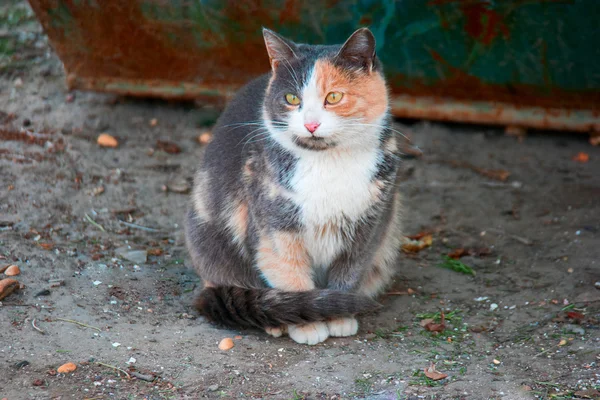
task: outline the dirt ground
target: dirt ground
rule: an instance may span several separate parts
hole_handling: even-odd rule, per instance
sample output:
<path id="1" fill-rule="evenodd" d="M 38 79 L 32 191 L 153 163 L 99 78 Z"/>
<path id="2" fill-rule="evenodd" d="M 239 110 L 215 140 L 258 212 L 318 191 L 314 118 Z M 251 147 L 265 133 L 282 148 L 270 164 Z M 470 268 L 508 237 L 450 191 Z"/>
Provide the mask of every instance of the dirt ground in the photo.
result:
<path id="1" fill-rule="evenodd" d="M 187 198 L 185 192 L 204 150 L 196 138 L 215 119 L 216 111 L 187 104 L 121 98 L 111 95 L 66 91 L 62 67 L 24 2 L 0 5 L 0 65 L 0 266 L 18 264 L 23 288 L 5 298 L 0 307 L 0 399 L 170 399 L 221 398 L 310 399 L 546 399 L 599 398 L 600 381 L 600 149 L 590 146 L 585 135 L 545 133 L 529 135 L 522 141 L 504 135 L 503 129 L 411 121 L 398 122 L 396 128 L 410 137 L 412 146 L 402 166 L 406 234 L 431 233 L 433 244 L 417 253 L 402 253 L 394 286 L 381 300 L 385 307 L 377 314 L 363 317 L 357 337 L 333 338 L 317 346 L 298 345 L 286 337 L 275 339 L 256 331 L 227 331 L 212 326 L 196 315 L 190 304 L 202 284 L 190 267 L 181 229 Z M 461 262 L 475 271 L 475 276 L 440 267 L 447 254 L 465 249 Z M 425 330 L 423 319 L 439 317 L 444 312 L 446 329 L 439 333 Z M 100 148 L 95 141 L 102 132 L 118 138 L 118 148 Z M 449 377 L 439 380 L 428 379 L 423 370 L 432 363 Z M 234 337 L 234 349 L 222 352 L 216 345 L 224 337 Z M 57 367 L 73 361 L 78 370 L 65 374 L 56 373 Z M 572 160 L 580 151 L 590 155 L 587 163 Z"/>

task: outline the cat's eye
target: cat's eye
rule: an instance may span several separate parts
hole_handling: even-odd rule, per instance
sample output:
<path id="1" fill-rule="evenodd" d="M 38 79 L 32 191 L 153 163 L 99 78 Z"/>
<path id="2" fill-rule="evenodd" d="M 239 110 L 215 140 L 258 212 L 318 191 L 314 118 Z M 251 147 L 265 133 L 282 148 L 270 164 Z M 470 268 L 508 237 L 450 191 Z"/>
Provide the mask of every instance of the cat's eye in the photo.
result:
<path id="1" fill-rule="evenodd" d="M 288 93 L 288 94 L 285 95 L 285 98 L 288 104 L 293 105 L 298 105 L 300 104 L 300 100 L 296 95 Z"/>
<path id="2" fill-rule="evenodd" d="M 335 104 L 342 100 L 343 94 L 344 93 L 339 92 L 331 92 L 327 95 L 326 99 L 326 103 L 329 104 Z"/>

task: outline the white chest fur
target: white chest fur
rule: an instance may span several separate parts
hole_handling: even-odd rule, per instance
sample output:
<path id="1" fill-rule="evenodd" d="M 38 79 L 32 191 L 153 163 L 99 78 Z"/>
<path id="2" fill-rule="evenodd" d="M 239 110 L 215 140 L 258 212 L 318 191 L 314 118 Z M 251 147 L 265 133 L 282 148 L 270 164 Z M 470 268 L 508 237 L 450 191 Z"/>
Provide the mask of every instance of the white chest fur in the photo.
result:
<path id="1" fill-rule="evenodd" d="M 324 267 L 330 264 L 339 253 L 350 244 L 353 222 L 358 221 L 373 202 L 372 177 L 380 156 L 378 150 L 373 149 L 369 151 L 351 152 L 316 152 L 300 157 L 291 182 L 295 192 L 293 199 L 301 209 L 303 222 L 306 228 L 305 244 L 315 267 Z"/>

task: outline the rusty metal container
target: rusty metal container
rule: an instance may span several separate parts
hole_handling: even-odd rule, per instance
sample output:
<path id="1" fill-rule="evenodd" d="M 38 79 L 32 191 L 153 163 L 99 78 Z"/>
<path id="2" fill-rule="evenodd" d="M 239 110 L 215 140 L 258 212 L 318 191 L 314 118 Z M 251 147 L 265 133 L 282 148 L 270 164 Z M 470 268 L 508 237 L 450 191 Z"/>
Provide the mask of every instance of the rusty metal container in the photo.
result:
<path id="1" fill-rule="evenodd" d="M 600 6 L 596 0 L 361 0 L 227 0 L 29 0 L 66 69 L 68 88 L 73 89 L 106 91 L 128 95 L 209 101 L 229 96 L 238 87 L 269 68 L 260 28 L 269 27 L 296 41 L 312 43 L 340 43 L 359 26 L 369 26 L 377 37 L 379 55 L 384 63 L 393 96 L 392 109 L 395 116 L 600 133 Z"/>

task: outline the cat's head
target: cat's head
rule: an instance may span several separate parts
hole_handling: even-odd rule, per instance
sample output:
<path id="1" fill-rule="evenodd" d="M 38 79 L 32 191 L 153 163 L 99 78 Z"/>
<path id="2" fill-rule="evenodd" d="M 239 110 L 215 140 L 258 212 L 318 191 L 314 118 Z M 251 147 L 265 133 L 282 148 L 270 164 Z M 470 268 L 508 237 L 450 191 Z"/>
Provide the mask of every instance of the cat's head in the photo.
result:
<path id="1" fill-rule="evenodd" d="M 289 150 L 300 150 L 319 151 L 335 148 L 371 147 L 377 144 L 388 112 L 388 94 L 381 68 L 375 52 L 375 38 L 368 29 L 362 28 L 353 33 L 343 45 L 316 45 L 296 44 L 267 29 L 263 33 L 273 72 L 264 99 L 263 115 L 270 134 L 275 140 Z"/>

